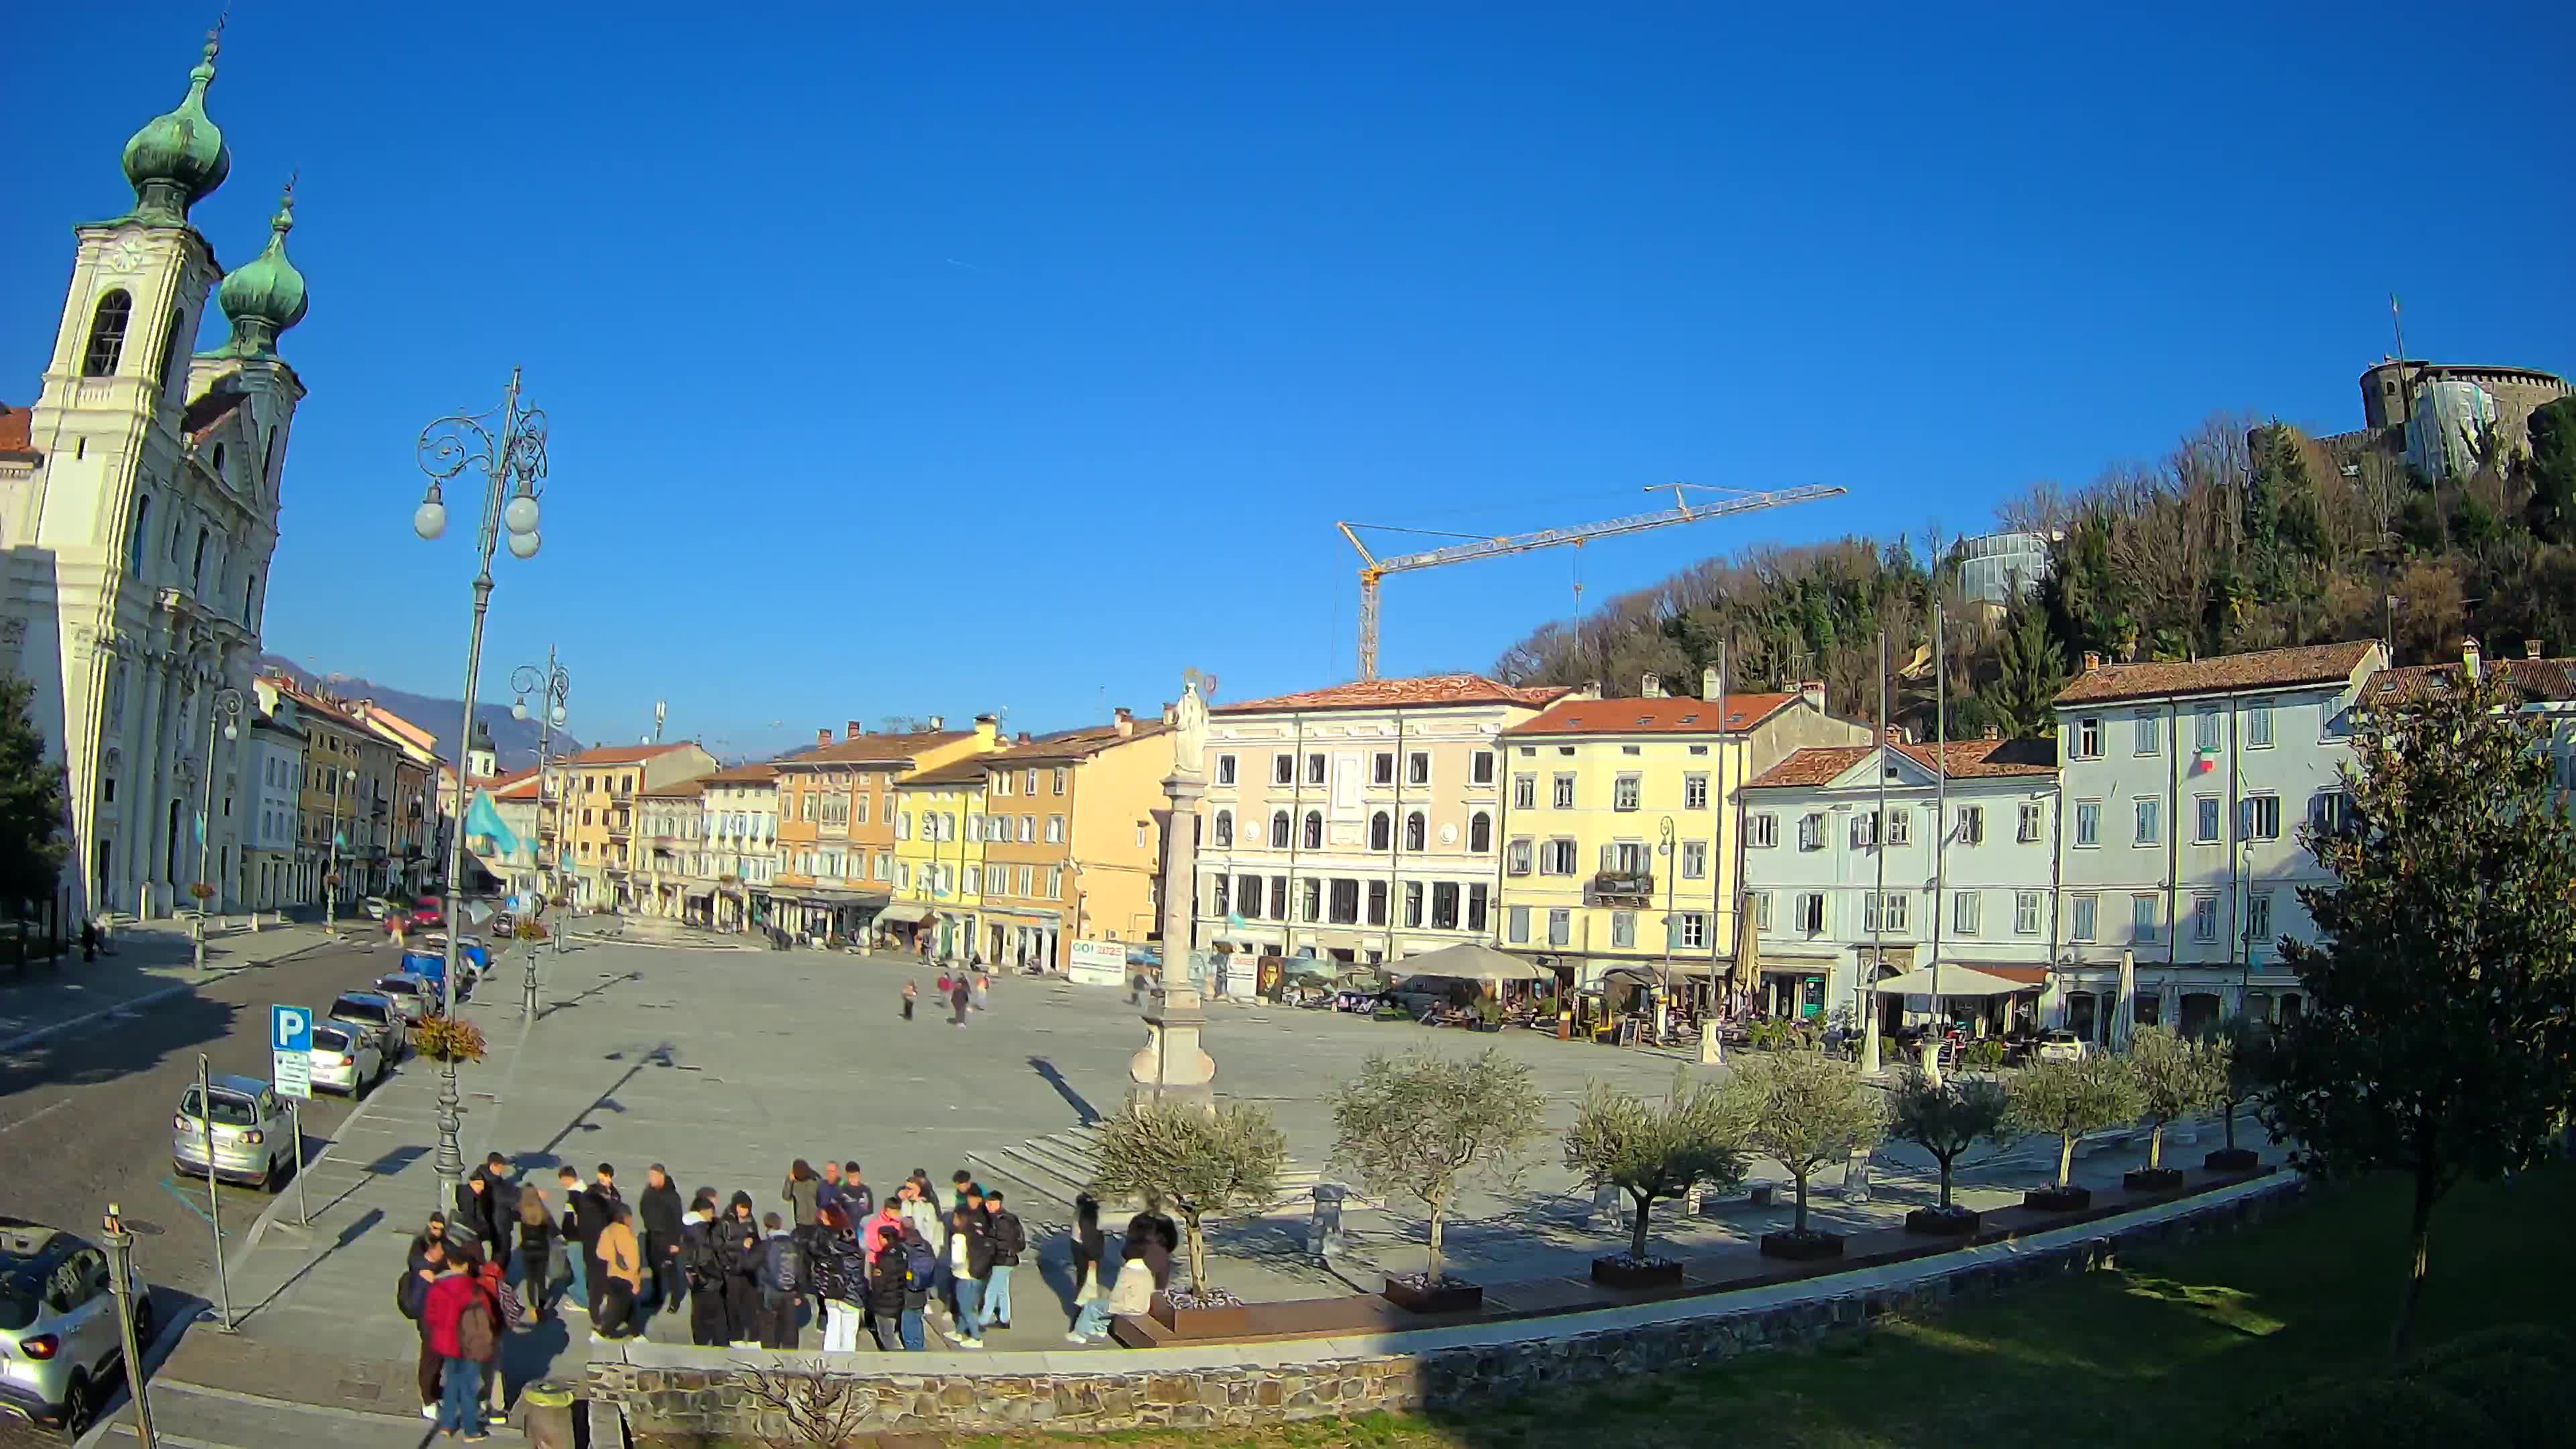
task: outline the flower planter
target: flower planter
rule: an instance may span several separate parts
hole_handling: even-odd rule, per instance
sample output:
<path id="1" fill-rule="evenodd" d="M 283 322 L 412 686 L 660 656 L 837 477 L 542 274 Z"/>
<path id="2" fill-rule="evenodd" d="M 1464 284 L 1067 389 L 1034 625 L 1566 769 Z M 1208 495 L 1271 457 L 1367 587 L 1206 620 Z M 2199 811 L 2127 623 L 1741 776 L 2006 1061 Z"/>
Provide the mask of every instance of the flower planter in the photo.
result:
<path id="1" fill-rule="evenodd" d="M 1971 1236 L 1981 1228 L 1981 1216 L 1977 1211 L 1955 1207 L 1946 1210 L 1936 1207 L 1918 1209 L 1907 1212 L 1904 1222 L 1905 1231 L 1916 1234 L 1943 1236 Z"/>
<path id="2" fill-rule="evenodd" d="M 1206 1307 L 1174 1305 L 1165 1293 L 1156 1293 L 1151 1300 L 1149 1315 L 1177 1338 L 1192 1339 L 1219 1338 L 1248 1332 L 1250 1311 L 1248 1305 L 1240 1303 Z"/>
<path id="3" fill-rule="evenodd" d="M 2214 1172 L 2243 1172 L 2252 1170 L 2260 1164 L 2259 1154 L 2255 1150 L 2244 1148 L 2222 1148 L 2209 1152 L 2204 1159 L 2204 1168 Z"/>
<path id="4" fill-rule="evenodd" d="M 2091 1206 L 2091 1195 L 2088 1189 L 2070 1186 L 2065 1188 L 2053 1187 L 2026 1191 L 2022 1204 L 2025 1209 L 2040 1212 L 2072 1212 L 2085 1210 Z"/>
<path id="5" fill-rule="evenodd" d="M 1759 1249 L 1762 1256 L 1803 1262 L 1837 1259 L 1843 1255 L 1844 1237 L 1834 1233 L 1812 1230 L 1802 1233 L 1785 1230 L 1761 1235 Z"/>
<path id="6" fill-rule="evenodd" d="M 1677 1286 L 1683 1281 L 1683 1270 L 1680 1262 L 1655 1260 L 1640 1264 L 1629 1262 L 1624 1256 L 1595 1258 L 1591 1265 L 1592 1280 L 1607 1287 L 1632 1290 Z"/>
<path id="7" fill-rule="evenodd" d="M 2183 1185 L 2184 1174 L 2180 1169 L 2168 1168 L 2130 1170 L 2123 1175 L 2123 1189 L 2136 1192 L 2160 1192 L 2176 1190 Z"/>
<path id="8" fill-rule="evenodd" d="M 1473 1312 L 1481 1308 L 1483 1290 L 1480 1285 L 1462 1279 L 1445 1277 L 1434 1283 L 1427 1283 L 1418 1275 L 1406 1277 L 1388 1277 L 1383 1281 L 1382 1296 L 1395 1305 L 1415 1313 L 1432 1314 Z"/>

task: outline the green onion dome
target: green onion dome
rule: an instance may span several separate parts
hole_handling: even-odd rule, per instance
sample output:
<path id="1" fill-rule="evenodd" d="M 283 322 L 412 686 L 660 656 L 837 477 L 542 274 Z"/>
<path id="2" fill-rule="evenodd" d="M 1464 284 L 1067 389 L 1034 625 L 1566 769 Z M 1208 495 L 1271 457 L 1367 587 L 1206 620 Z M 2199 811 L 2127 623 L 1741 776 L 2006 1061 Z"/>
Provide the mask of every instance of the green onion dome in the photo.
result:
<path id="1" fill-rule="evenodd" d="M 229 173 L 230 155 L 222 136 L 203 108 L 206 91 L 215 75 L 215 58 L 219 49 L 219 34 L 209 36 L 200 63 L 190 71 L 190 89 L 177 107 L 145 124 L 124 146 L 122 166 L 137 195 L 137 217 L 169 223 L 185 223 L 189 206 L 215 190 Z"/>
<path id="2" fill-rule="evenodd" d="M 286 253 L 286 236 L 293 228 L 293 181 L 285 186 L 278 209 L 272 220 L 272 237 L 258 256 L 224 276 L 216 299 L 232 324 L 232 342 L 224 351 L 234 356 L 273 356 L 276 336 L 297 324 L 306 315 L 308 300 L 305 279 Z"/>

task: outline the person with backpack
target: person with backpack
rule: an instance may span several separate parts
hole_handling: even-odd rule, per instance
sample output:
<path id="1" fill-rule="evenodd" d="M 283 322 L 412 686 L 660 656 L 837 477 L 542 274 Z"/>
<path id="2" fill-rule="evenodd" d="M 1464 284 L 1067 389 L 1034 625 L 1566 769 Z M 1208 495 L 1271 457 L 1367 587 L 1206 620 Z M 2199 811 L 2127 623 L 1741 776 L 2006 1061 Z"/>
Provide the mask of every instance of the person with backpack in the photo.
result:
<path id="1" fill-rule="evenodd" d="M 440 1357 L 441 1395 L 433 1418 L 442 1434 L 472 1442 L 488 1440 L 481 1380 L 482 1364 L 497 1358 L 499 1337 L 497 1307 L 484 1292 L 469 1257 L 452 1256 L 440 1265 L 443 1272 L 429 1287 L 421 1309 L 430 1348 Z"/>
<path id="2" fill-rule="evenodd" d="M 761 1321 L 760 1250 L 761 1232 L 749 1193 L 737 1190 L 728 1201 L 726 1214 L 713 1227 L 715 1250 L 723 1284 L 726 1342 L 730 1346 L 750 1348 L 760 1346 Z"/>
<path id="3" fill-rule="evenodd" d="M 991 1265 L 983 1295 L 981 1328 L 1010 1327 L 1012 1270 L 1028 1247 L 1024 1227 L 1017 1215 L 1006 1207 L 1003 1193 L 997 1189 L 984 1195 L 985 1229 L 991 1250 Z"/>
<path id="4" fill-rule="evenodd" d="M 953 1294 L 951 1335 L 958 1347 L 983 1348 L 977 1329 L 981 1308 L 982 1290 L 992 1262 L 990 1245 L 979 1213 L 961 1205 L 951 1213 L 945 1265 Z"/>
<path id="5" fill-rule="evenodd" d="M 694 1196 L 690 1210 L 682 1217 L 680 1270 L 687 1283 L 692 1344 L 699 1346 L 721 1346 L 728 1342 L 722 1272 L 716 1251 L 714 1216 L 717 1206 L 713 1187 L 701 1187 Z"/>
<path id="6" fill-rule="evenodd" d="M 907 1350 L 920 1351 L 926 1347 L 925 1322 L 929 1307 L 935 1295 L 940 1275 L 938 1253 L 927 1238 L 908 1222 L 904 1228 L 901 1246 L 905 1281 L 904 1305 L 899 1322 L 902 1342 Z"/>
<path id="7" fill-rule="evenodd" d="M 824 1352 L 851 1352 L 858 1347 L 861 1321 L 866 1311 L 868 1292 L 866 1256 L 855 1237 L 843 1208 L 837 1204 L 822 1208 L 816 1224 L 798 1233 L 804 1240 L 809 1276 L 824 1329 Z"/>
<path id="8" fill-rule="evenodd" d="M 760 1251 L 761 1345 L 768 1349 L 792 1351 L 798 1349 L 798 1318 L 803 1296 L 808 1289 L 806 1256 L 803 1247 L 789 1231 L 778 1212 L 763 1215 L 764 1236 Z"/>
<path id="9" fill-rule="evenodd" d="M 541 1320 L 547 1315 L 550 1265 L 555 1245 L 556 1225 L 540 1190 L 532 1186 L 522 1190 L 518 1204 L 516 1260 L 523 1286 L 523 1296 L 536 1317 Z"/>
<path id="10" fill-rule="evenodd" d="M 919 1303 L 910 1301 L 910 1280 L 904 1243 L 904 1225 L 898 1220 L 891 1224 L 874 1219 L 867 1276 L 867 1306 L 878 1348 L 889 1352 L 918 1347 Z"/>
<path id="11" fill-rule="evenodd" d="M 496 1259 L 483 1262 L 477 1271 L 484 1291 L 493 1303 L 501 1336 L 530 1327 L 533 1319 L 524 1302 L 510 1286 L 503 1263 Z M 505 1408 L 506 1387 L 497 1337 L 493 1355 L 483 1361 L 481 1372 L 486 1393 L 486 1423 L 492 1426 L 506 1425 L 508 1420 Z"/>
<path id="12" fill-rule="evenodd" d="M 424 1418 L 436 1420 L 440 1398 L 443 1360 L 432 1344 L 429 1326 L 424 1314 L 427 1293 L 445 1269 L 447 1247 L 441 1222 L 438 1231 L 415 1240 L 402 1276 L 397 1283 L 396 1305 L 400 1314 L 414 1322 L 419 1341 L 417 1379 Z"/>
<path id="13" fill-rule="evenodd" d="M 600 1230 L 594 1242 L 595 1259 L 603 1276 L 597 1281 L 600 1289 L 592 1311 L 593 1332 L 602 1338 L 616 1339 L 631 1336 L 640 1331 L 638 1307 L 645 1277 L 641 1246 L 631 1225 L 634 1212 L 623 1202 L 611 1202 L 607 1207 L 608 1221 Z"/>

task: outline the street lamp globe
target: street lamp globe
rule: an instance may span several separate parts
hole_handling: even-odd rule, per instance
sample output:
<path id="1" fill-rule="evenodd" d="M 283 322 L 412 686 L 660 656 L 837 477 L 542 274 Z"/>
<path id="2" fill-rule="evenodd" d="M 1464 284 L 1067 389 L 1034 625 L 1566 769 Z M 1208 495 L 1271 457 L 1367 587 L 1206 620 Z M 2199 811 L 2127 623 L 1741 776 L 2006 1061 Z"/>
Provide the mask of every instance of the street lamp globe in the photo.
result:
<path id="1" fill-rule="evenodd" d="M 552 712 L 552 723 L 554 727 L 560 728 L 565 724 L 567 717 L 565 708 L 561 705 L 556 705 Z"/>
<path id="2" fill-rule="evenodd" d="M 514 701 L 511 711 L 512 717 L 518 721 L 524 721 L 529 717 L 524 696 L 519 696 Z"/>
<path id="3" fill-rule="evenodd" d="M 434 541 L 443 535 L 446 524 L 446 510 L 443 502 L 434 494 L 422 502 L 415 511 L 413 523 L 416 534 L 425 541 Z"/>
<path id="4" fill-rule="evenodd" d="M 237 741 L 239 737 L 238 726 L 232 723 L 227 723 L 222 731 L 226 741 Z"/>
<path id="5" fill-rule="evenodd" d="M 525 560 L 533 557 L 538 553 L 540 545 L 540 534 L 533 532 L 512 532 L 508 538 L 508 549 L 515 558 Z"/>
<path id="6" fill-rule="evenodd" d="M 503 522 L 512 534 L 532 534 L 537 531 L 540 517 L 539 503 L 535 496 L 524 493 L 509 500 L 503 511 Z"/>

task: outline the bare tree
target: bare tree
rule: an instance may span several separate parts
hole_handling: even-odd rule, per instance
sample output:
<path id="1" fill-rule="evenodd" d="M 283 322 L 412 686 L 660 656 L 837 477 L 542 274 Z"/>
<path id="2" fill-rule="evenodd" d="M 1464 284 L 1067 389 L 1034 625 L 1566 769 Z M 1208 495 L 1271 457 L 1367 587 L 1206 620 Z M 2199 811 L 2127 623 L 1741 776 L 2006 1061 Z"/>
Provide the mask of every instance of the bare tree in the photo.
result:
<path id="1" fill-rule="evenodd" d="M 748 1393 L 762 1405 L 780 1415 L 797 1441 L 818 1446 L 838 1446 L 854 1438 L 875 1403 L 874 1391 L 852 1376 L 778 1369 L 745 1361 L 737 1363 L 737 1370 Z"/>

